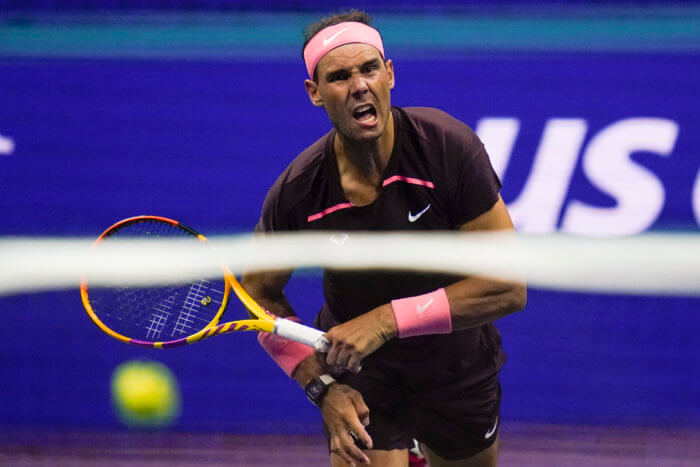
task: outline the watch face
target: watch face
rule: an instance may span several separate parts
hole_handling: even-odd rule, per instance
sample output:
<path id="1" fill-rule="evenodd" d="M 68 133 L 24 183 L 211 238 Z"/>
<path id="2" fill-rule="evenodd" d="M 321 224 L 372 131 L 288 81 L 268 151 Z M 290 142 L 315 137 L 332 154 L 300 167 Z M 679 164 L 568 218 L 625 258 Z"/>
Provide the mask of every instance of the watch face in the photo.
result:
<path id="1" fill-rule="evenodd" d="M 305 393 L 307 397 L 314 405 L 319 406 L 327 391 L 329 386 L 335 382 L 335 380 L 331 375 L 325 374 L 310 381 L 305 388 Z"/>
<path id="2" fill-rule="evenodd" d="M 316 381 L 314 381 L 312 385 L 311 383 L 307 389 L 308 396 L 314 399 L 318 397 L 322 392 L 323 390 L 323 386 Z"/>

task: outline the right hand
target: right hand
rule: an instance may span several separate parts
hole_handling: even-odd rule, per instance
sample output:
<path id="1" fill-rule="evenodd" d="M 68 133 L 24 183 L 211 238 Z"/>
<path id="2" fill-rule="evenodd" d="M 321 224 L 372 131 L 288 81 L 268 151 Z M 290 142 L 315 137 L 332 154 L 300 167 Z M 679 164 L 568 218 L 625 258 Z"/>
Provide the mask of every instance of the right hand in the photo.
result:
<path id="1" fill-rule="evenodd" d="M 393 310 L 389 303 L 376 308 L 341 324 L 336 325 L 326 332 L 325 337 L 331 346 L 326 356 L 326 365 L 330 367 L 338 366 L 356 372 L 360 371 L 362 359 L 375 351 L 385 343 L 398 335 L 397 325 Z"/>
<path id="2" fill-rule="evenodd" d="M 355 434 L 358 439 L 363 442 L 367 449 L 373 449 L 372 440 L 365 428 L 369 423 L 369 411 L 360 393 L 351 387 L 340 383 L 334 383 L 329 387 L 328 391 L 321 404 L 321 412 L 330 437 L 330 451 L 341 457 L 346 462 L 352 465 L 356 463 L 369 464 L 370 460 L 356 444 L 351 432 Z"/>

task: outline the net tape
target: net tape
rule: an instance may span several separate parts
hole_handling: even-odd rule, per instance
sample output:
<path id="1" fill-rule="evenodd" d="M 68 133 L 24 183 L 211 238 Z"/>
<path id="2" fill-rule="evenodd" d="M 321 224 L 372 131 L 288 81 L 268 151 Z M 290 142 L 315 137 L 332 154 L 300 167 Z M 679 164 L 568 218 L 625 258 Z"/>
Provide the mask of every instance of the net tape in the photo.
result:
<path id="1" fill-rule="evenodd" d="M 167 284 L 221 275 L 221 259 L 233 271 L 325 267 L 360 270 L 389 269 L 455 273 L 464 275 L 477 274 L 508 280 L 526 280 L 530 287 L 588 292 L 700 296 L 700 234 L 658 233 L 627 237 L 591 238 L 559 234 L 537 235 L 520 235 L 489 233 L 355 233 L 322 232 L 278 234 L 252 237 L 248 235 L 211 237 L 210 242 L 216 249 L 204 249 L 197 245 L 188 246 L 165 239 L 157 242 L 130 240 L 108 242 L 94 250 L 93 239 L 0 238 L 0 295 L 77 287 L 83 274 L 88 277 L 90 285 L 142 286 Z"/>

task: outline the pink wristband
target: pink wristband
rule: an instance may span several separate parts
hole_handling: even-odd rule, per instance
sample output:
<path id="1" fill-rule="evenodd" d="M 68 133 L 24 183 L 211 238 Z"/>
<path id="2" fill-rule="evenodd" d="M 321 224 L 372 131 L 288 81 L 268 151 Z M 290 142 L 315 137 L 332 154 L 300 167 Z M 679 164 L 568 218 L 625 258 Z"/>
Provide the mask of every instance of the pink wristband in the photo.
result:
<path id="1" fill-rule="evenodd" d="M 435 291 L 422 295 L 395 300 L 391 302 L 397 324 L 399 338 L 430 334 L 447 334 L 452 332 L 450 308 L 444 287 Z"/>
<path id="2" fill-rule="evenodd" d="M 274 334 L 266 332 L 259 332 L 258 339 L 261 345 L 272 358 L 290 378 L 301 361 L 314 353 L 313 349 L 305 345 Z M 289 321 L 302 322 L 298 317 L 288 317 Z"/>

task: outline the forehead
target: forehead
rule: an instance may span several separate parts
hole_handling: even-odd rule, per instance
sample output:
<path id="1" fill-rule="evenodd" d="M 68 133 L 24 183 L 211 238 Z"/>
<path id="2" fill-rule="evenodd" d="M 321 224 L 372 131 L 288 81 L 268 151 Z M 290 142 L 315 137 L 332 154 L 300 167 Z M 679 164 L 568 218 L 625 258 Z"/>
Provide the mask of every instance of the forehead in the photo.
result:
<path id="1" fill-rule="evenodd" d="M 366 62 L 375 59 L 382 59 L 381 55 L 377 49 L 369 45 L 361 43 L 352 43 L 340 46 L 330 51 L 318 62 L 316 70 L 318 74 L 341 69 L 346 69 L 361 65 Z"/>

